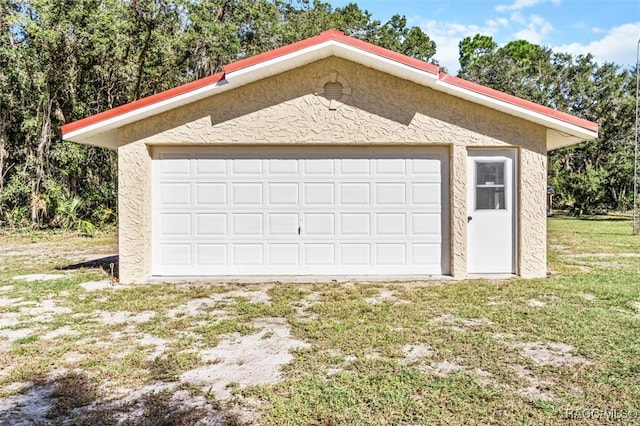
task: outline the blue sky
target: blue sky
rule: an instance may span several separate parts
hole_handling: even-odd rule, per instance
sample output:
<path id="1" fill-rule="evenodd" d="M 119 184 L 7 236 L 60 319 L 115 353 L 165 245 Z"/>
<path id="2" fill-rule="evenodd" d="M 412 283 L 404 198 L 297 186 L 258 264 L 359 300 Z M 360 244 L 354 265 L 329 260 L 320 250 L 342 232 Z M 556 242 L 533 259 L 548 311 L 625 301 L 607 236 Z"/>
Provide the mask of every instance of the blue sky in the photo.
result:
<path id="1" fill-rule="evenodd" d="M 633 66 L 636 62 L 636 50 L 640 34 L 640 0 L 437 0 L 328 0 L 335 8 L 353 2 L 372 13 L 373 18 L 385 22 L 394 14 L 406 15 L 409 26 L 419 26 L 438 44 L 435 58 L 453 74 L 458 70 L 458 44 L 461 39 L 478 33 L 492 36 L 501 45 L 513 40 L 521 39 L 552 48 L 556 51 L 578 54 L 592 53 L 600 63 L 607 61 L 626 66 Z"/>

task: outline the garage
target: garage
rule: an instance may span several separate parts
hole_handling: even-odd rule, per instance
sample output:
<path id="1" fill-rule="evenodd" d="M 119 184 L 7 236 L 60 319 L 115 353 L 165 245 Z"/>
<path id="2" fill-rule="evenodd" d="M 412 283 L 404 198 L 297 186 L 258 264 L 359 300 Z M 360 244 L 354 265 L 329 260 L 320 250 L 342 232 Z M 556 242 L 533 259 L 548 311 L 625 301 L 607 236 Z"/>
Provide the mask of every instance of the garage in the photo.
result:
<path id="1" fill-rule="evenodd" d="M 286 275 L 420 275 L 449 273 L 449 252 L 448 149 L 444 147 L 279 147 L 154 147 L 152 154 L 152 276 Z"/>
<path id="2" fill-rule="evenodd" d="M 546 205 L 547 151 L 597 138 L 598 124 L 449 75 L 437 66 L 359 40 L 332 29 L 310 38 L 228 64 L 220 72 L 62 126 L 65 140 L 117 150 L 118 161 L 119 278 L 124 283 L 162 282 L 166 276 L 175 281 L 221 279 L 266 276 L 362 277 L 380 276 L 413 279 L 448 276 L 457 279 L 480 276 L 545 277 L 547 272 Z"/>

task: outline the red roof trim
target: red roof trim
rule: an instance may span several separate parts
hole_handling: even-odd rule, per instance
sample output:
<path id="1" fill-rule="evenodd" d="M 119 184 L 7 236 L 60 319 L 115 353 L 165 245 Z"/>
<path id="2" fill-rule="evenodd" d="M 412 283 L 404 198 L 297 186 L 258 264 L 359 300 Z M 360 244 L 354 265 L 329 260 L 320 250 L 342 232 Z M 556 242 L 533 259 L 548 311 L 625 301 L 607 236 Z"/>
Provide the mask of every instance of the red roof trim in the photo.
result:
<path id="1" fill-rule="evenodd" d="M 536 112 L 555 119 L 572 124 L 590 131 L 597 132 L 599 127 L 598 124 L 585 119 L 580 118 L 573 115 L 556 110 L 500 91 L 484 86 L 441 72 L 439 76 L 439 80 L 467 90 L 517 106 L 521 107 L 530 111 Z"/>
<path id="2" fill-rule="evenodd" d="M 372 44 L 346 35 L 340 31 L 334 29 L 323 32 L 316 36 L 244 59 L 229 64 L 224 67 L 224 72 L 229 73 L 253 66 L 273 59 L 333 40 L 341 43 L 361 50 L 370 52 L 374 54 L 430 73 L 436 75 L 439 73 L 439 67 L 425 62 Z"/>
<path id="3" fill-rule="evenodd" d="M 224 79 L 224 71 L 216 74 L 193 81 L 176 87 L 111 109 L 61 126 L 62 133 L 67 134 L 74 131 L 115 117 L 166 100 L 216 83 Z"/>
<path id="4" fill-rule="evenodd" d="M 260 54 L 228 64 L 224 67 L 224 71 L 132 102 L 65 125 L 60 128 L 64 135 L 89 126 L 169 99 L 219 82 L 224 79 L 225 75 L 249 67 L 332 40 L 355 48 L 438 76 L 438 80 L 452 85 L 550 117 L 594 132 L 598 132 L 598 124 L 569 114 L 565 113 L 474 83 L 440 72 L 439 67 L 372 44 L 346 35 L 338 30 L 327 30 L 316 36 Z"/>

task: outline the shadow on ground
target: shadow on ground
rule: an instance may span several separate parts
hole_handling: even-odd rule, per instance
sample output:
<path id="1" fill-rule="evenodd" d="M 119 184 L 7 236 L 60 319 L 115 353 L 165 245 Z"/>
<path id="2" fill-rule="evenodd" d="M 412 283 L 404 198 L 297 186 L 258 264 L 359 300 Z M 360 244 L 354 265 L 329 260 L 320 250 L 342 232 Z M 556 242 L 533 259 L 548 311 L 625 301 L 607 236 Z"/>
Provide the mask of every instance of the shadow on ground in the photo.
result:
<path id="1" fill-rule="evenodd" d="M 113 255 L 74 264 L 73 264 L 58 268 L 60 270 L 75 270 L 87 268 L 99 268 L 111 276 L 112 274 L 115 278 L 119 277 L 119 255 Z"/>
<path id="2" fill-rule="evenodd" d="M 69 372 L 54 379 L 42 379 L 35 381 L 20 394 L 0 400 L 0 424 L 23 425 L 36 425 L 67 424 L 81 426 L 140 425 L 147 426 L 165 425 L 188 426 L 197 424 L 206 425 L 241 425 L 237 415 L 222 409 L 216 401 L 203 405 L 195 405 L 175 397 L 180 393 L 167 389 L 145 393 L 135 397 L 111 402 L 100 400 L 98 383 L 93 382 L 83 373 Z"/>

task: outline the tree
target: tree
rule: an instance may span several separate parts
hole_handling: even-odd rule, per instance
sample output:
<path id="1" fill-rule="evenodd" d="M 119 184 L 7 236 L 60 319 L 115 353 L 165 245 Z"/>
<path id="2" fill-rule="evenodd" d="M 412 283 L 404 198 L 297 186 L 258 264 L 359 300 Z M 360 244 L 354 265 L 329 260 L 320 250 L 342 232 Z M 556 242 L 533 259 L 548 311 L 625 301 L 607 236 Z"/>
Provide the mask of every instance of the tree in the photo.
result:
<path id="1" fill-rule="evenodd" d="M 611 63 L 599 65 L 591 55 L 573 55 L 555 52 L 522 40 L 514 41 L 498 48 L 493 40 L 484 36 L 463 39 L 460 45 L 461 68 L 459 76 L 502 91 L 596 122 L 600 124 L 599 139 L 549 153 L 549 181 L 554 187 L 557 195 L 554 199 L 558 207 L 565 207 L 575 214 L 592 214 L 612 209 L 622 210 L 629 209 L 632 197 L 633 169 L 632 154 L 632 112 L 634 83 L 632 74 Z"/>
<path id="2" fill-rule="evenodd" d="M 371 18 L 371 14 L 354 3 L 335 9 L 328 3 L 317 0 L 12 0 L 0 0 L 0 225 L 21 226 L 58 226 L 80 221 L 97 223 L 114 222 L 116 215 L 116 156 L 112 151 L 63 142 L 59 130 L 61 124 L 97 113 L 219 71 L 227 63 L 309 37 L 331 28 L 341 29 L 347 34 L 423 59 L 430 59 L 435 52 L 435 43 L 417 27 L 408 28 L 405 18 L 397 15 L 385 24 Z"/>

